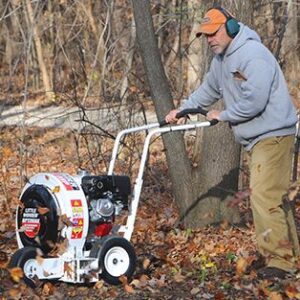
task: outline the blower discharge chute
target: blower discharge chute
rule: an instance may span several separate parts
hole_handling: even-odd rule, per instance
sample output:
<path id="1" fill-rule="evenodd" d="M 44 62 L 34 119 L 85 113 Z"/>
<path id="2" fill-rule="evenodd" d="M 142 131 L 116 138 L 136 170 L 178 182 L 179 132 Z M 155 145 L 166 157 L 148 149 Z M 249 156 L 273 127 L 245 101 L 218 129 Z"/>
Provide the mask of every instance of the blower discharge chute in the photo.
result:
<path id="1" fill-rule="evenodd" d="M 117 135 L 107 175 L 93 176 L 84 171 L 80 171 L 77 175 L 73 176 L 66 173 L 40 173 L 31 177 L 21 193 L 20 204 L 17 209 L 16 220 L 17 240 L 19 248 L 12 257 L 10 263 L 11 268 L 18 267 L 22 268 L 24 275 L 23 279 L 29 286 L 35 286 L 38 280 L 57 280 L 74 283 L 96 282 L 101 278 L 110 284 L 121 284 L 120 276 L 126 276 L 129 280 L 135 271 L 136 263 L 136 255 L 130 240 L 134 229 L 134 225 L 143 182 L 143 175 L 151 139 L 155 135 L 175 131 L 191 130 L 216 124 L 215 120 L 188 124 L 162 127 L 166 122 L 155 123 L 123 130 Z M 125 135 L 141 131 L 148 131 L 144 142 L 144 146 L 137 177 L 132 191 L 130 179 L 128 176 L 113 174 L 114 166 L 122 139 Z M 181 117 L 191 113 L 207 113 L 200 108 L 181 111 L 177 117 Z M 126 224 L 116 224 L 116 216 L 127 213 Z"/>

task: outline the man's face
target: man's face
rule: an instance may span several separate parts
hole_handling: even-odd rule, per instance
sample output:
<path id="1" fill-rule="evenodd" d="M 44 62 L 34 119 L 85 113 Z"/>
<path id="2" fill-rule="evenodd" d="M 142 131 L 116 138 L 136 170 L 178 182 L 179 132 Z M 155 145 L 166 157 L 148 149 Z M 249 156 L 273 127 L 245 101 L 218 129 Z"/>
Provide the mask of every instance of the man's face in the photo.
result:
<path id="1" fill-rule="evenodd" d="M 207 41 L 211 50 L 216 54 L 220 54 L 224 52 L 229 45 L 232 40 L 233 39 L 229 37 L 226 31 L 225 24 L 223 24 L 214 34 L 208 35 L 206 34 Z"/>

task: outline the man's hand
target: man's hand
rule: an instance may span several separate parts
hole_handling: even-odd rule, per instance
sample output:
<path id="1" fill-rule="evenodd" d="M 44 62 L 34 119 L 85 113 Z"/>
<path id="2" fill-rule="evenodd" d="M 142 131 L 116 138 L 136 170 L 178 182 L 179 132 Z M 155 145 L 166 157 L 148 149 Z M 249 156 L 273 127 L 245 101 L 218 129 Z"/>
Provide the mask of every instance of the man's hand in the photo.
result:
<path id="1" fill-rule="evenodd" d="M 207 120 L 210 121 L 214 119 L 218 120 L 219 122 L 220 120 L 220 114 L 221 112 L 217 110 L 212 110 L 208 112 L 206 116 Z"/>
<path id="2" fill-rule="evenodd" d="M 178 124 L 184 124 L 186 120 L 186 118 L 185 117 L 178 119 L 176 117 L 177 113 L 179 113 L 179 110 L 177 109 L 173 110 L 172 110 L 166 115 L 165 120 L 168 123 L 173 124 L 177 123 Z"/>

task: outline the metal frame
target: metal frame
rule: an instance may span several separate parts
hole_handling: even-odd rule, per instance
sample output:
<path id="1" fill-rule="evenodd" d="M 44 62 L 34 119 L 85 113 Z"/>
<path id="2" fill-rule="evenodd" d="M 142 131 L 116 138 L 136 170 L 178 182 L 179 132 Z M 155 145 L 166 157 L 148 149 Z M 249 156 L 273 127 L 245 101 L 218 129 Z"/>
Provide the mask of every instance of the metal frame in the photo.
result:
<path id="1" fill-rule="evenodd" d="M 146 136 L 141 159 L 138 173 L 137 177 L 135 181 L 133 195 L 128 216 L 126 225 L 121 226 L 117 232 L 124 233 L 124 238 L 130 241 L 134 227 L 135 220 L 141 192 L 143 183 L 143 176 L 145 165 L 147 160 L 148 152 L 150 144 L 152 137 L 156 135 L 175 131 L 179 131 L 194 130 L 198 128 L 207 127 L 211 126 L 211 124 L 208 120 L 204 122 L 200 122 L 181 125 L 176 125 L 163 127 L 159 127 L 160 125 L 159 123 L 155 123 L 138 127 L 127 129 L 120 131 L 116 138 L 109 167 L 108 175 L 113 175 L 114 166 L 118 155 L 119 147 L 121 143 L 121 138 L 126 135 L 132 133 L 149 130 L 149 132 Z"/>

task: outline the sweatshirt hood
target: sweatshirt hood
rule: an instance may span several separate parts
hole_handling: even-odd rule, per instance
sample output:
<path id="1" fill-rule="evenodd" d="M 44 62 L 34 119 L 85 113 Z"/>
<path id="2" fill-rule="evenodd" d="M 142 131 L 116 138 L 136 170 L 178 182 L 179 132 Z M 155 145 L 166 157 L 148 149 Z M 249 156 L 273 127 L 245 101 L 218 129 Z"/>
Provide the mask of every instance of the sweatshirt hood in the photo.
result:
<path id="1" fill-rule="evenodd" d="M 254 40 L 261 43 L 261 40 L 259 36 L 255 31 L 251 29 L 247 26 L 241 23 L 239 23 L 240 27 L 239 33 L 237 35 L 232 41 L 226 51 L 225 54 L 227 56 L 231 55 L 233 53 L 241 47 L 249 40 Z"/>

